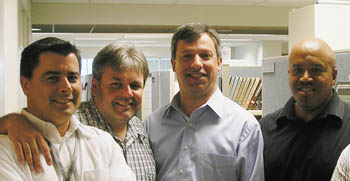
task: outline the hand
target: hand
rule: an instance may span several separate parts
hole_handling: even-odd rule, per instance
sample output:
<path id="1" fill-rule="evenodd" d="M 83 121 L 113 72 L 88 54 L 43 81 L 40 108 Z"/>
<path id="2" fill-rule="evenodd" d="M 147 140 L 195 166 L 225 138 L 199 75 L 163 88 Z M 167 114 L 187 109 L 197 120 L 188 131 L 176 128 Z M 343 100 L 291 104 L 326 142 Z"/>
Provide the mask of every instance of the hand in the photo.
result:
<path id="1" fill-rule="evenodd" d="M 35 172 L 39 173 L 43 171 L 43 168 L 40 159 L 40 152 L 44 155 L 47 165 L 52 165 L 52 160 L 49 147 L 45 140 L 39 131 L 28 121 L 26 117 L 20 114 L 9 114 L 2 118 L 1 117 L 1 121 L 5 121 L 8 135 L 10 139 L 14 144 L 17 157 L 20 163 L 24 164 L 27 162 L 31 170 L 35 170 Z"/>

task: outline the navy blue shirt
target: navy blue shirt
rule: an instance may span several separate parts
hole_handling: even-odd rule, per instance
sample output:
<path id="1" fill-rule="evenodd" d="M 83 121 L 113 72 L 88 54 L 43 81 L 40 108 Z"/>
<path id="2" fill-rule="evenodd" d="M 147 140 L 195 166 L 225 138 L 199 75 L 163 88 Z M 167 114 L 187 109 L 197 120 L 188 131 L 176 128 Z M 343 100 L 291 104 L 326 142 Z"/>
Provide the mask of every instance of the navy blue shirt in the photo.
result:
<path id="1" fill-rule="evenodd" d="M 341 152 L 350 142 L 350 104 L 342 101 L 335 91 L 334 94 L 327 106 L 324 112 L 309 122 L 307 122 L 295 116 L 295 100 L 291 97 L 284 107 L 272 113 L 267 115 L 260 120 L 261 127 L 264 139 L 264 154 L 265 180 L 270 181 L 323 181 L 321 180 L 329 181 Z"/>

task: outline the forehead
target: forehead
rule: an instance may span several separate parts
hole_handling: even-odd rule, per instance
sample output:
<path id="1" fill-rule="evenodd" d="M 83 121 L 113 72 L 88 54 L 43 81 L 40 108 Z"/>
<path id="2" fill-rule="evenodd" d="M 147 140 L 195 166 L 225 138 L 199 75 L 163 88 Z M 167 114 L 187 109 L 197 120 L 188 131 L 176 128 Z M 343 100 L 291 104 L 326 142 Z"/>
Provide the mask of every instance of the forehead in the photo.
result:
<path id="1" fill-rule="evenodd" d="M 114 68 L 110 66 L 106 66 L 103 71 L 102 75 L 102 79 L 101 80 L 111 79 L 115 79 L 117 78 L 121 80 L 136 81 L 140 80 L 143 81 L 143 75 L 141 71 L 136 68 L 131 68 L 124 71 L 118 71 L 114 69 Z"/>
<path id="2" fill-rule="evenodd" d="M 307 65 L 305 64 L 312 65 L 324 65 L 322 66 L 330 65 L 331 67 L 332 63 L 332 60 L 328 57 L 323 54 L 319 51 L 310 51 L 306 49 L 300 49 L 292 52 L 289 58 L 289 64 L 290 66 L 299 65 Z"/>
<path id="3" fill-rule="evenodd" d="M 193 41 L 191 42 L 189 42 L 185 40 L 179 40 L 177 44 L 177 52 L 182 53 L 183 51 L 187 51 L 200 49 L 212 51 L 215 51 L 215 45 L 213 40 L 206 32 L 199 37 Z"/>
<path id="4" fill-rule="evenodd" d="M 67 56 L 51 52 L 43 52 L 45 53 L 41 53 L 39 57 L 39 61 L 38 65 L 35 70 L 39 70 L 43 71 L 54 70 L 58 71 L 61 70 L 68 71 L 79 72 L 79 63 L 77 58 L 75 54 L 73 53 L 68 54 Z"/>

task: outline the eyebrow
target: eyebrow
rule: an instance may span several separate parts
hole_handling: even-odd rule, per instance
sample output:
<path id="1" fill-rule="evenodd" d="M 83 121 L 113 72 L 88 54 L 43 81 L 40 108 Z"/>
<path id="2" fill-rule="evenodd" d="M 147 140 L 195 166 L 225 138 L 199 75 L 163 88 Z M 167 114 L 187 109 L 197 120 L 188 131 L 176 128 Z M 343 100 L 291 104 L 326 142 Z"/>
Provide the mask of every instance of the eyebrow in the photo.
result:
<path id="1" fill-rule="evenodd" d="M 43 73 L 41 77 L 44 77 L 54 75 L 60 75 L 63 73 L 59 71 L 48 71 L 44 73 L 44 75 Z M 80 75 L 79 72 L 68 72 L 68 75 Z"/>

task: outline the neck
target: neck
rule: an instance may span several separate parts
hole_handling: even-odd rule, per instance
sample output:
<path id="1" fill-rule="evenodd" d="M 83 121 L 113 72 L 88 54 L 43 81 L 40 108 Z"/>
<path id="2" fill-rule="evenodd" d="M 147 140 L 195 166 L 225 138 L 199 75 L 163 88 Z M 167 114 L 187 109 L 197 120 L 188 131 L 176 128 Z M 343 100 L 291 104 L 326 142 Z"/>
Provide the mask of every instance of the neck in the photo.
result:
<path id="1" fill-rule="evenodd" d="M 64 136 L 67 131 L 68 131 L 70 124 L 71 121 L 69 120 L 70 121 L 65 121 L 60 124 L 55 124 L 56 127 L 60 135 L 60 136 Z"/>
<path id="2" fill-rule="evenodd" d="M 180 93 L 180 97 L 179 106 L 182 110 L 188 117 L 191 116 L 192 112 L 204 104 L 209 100 L 210 96 L 203 97 L 199 97 L 187 96 Z"/>
<path id="3" fill-rule="evenodd" d="M 113 131 L 122 141 L 124 141 L 127 133 L 127 122 L 125 123 L 117 123 L 117 121 L 109 121 L 109 125 L 110 124 Z"/>
<path id="4" fill-rule="evenodd" d="M 313 119 L 325 110 L 329 102 L 330 101 L 328 101 L 320 106 L 311 110 L 308 110 L 301 107 L 296 103 L 295 104 L 295 113 L 297 117 L 307 122 L 308 122 Z"/>

